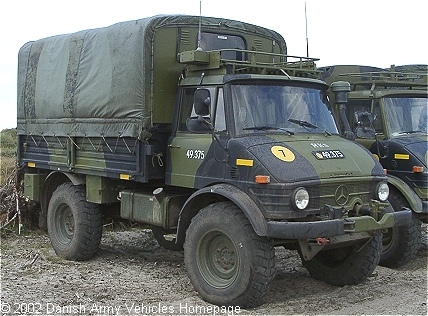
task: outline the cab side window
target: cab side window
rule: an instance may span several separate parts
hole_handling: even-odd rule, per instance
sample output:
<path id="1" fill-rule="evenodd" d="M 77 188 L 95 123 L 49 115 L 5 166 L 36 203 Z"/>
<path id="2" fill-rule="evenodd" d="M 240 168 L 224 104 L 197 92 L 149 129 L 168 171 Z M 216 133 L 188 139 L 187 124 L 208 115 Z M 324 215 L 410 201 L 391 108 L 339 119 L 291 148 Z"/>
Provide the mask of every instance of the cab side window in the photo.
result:
<path id="1" fill-rule="evenodd" d="M 348 100 L 349 104 L 348 105 L 348 118 L 351 128 L 355 128 L 357 124 L 354 114 L 358 112 L 371 112 L 371 100 Z"/>
<path id="2" fill-rule="evenodd" d="M 178 131 L 187 132 L 186 121 L 190 116 L 194 116 L 193 104 L 194 98 L 194 93 L 196 90 L 196 88 L 185 88 L 182 93 L 181 100 L 180 119 L 179 117 Z"/>
<path id="3" fill-rule="evenodd" d="M 374 129 L 375 127 L 376 133 L 381 134 L 385 133 L 384 130 L 383 121 L 381 112 L 380 105 L 378 100 L 376 100 L 373 107 L 373 117 L 375 118 L 373 124 Z"/>
<path id="4" fill-rule="evenodd" d="M 354 128 L 357 124 L 354 113 L 361 112 L 368 112 L 372 113 L 373 120 L 372 125 L 378 135 L 384 133 L 384 128 L 382 120 L 381 109 L 380 110 L 379 100 L 349 100 L 348 118 L 351 128 Z"/>
<path id="5" fill-rule="evenodd" d="M 223 94 L 223 89 L 219 87 L 217 94 L 216 102 L 214 106 L 215 106 L 215 114 L 214 131 L 217 132 L 226 132 L 226 127 L 225 112 Z"/>
<path id="6" fill-rule="evenodd" d="M 211 99 L 210 115 L 203 117 L 211 122 L 214 128 L 214 132 L 226 132 L 225 108 L 224 110 L 223 88 L 209 87 L 207 89 L 210 91 Z M 189 117 L 195 117 L 196 115 L 194 108 L 194 94 L 197 89 L 195 86 L 190 88 L 184 88 L 182 93 L 181 100 L 181 108 L 178 129 L 179 132 L 189 132 L 189 131 L 186 125 L 186 122 Z"/>

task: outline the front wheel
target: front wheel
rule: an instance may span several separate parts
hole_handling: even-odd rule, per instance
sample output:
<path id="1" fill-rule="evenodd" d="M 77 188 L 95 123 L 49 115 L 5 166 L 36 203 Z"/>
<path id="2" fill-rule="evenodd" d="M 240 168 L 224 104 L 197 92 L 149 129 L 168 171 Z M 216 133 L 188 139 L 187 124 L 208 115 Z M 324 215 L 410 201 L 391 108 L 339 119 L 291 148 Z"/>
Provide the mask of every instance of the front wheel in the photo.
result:
<path id="1" fill-rule="evenodd" d="M 359 284 L 372 274 L 380 260 L 382 245 L 382 234 L 377 231 L 373 237 L 366 241 L 350 246 L 321 251 L 310 260 L 306 261 L 302 258 L 303 265 L 314 278 L 325 282 L 329 284 L 339 286 Z"/>
<path id="2" fill-rule="evenodd" d="M 47 218 L 48 233 L 53 247 L 57 255 L 65 259 L 78 261 L 91 259 L 98 251 L 102 234 L 102 216 L 100 211 L 98 205 L 86 201 L 84 187 L 80 186 L 75 186 L 70 183 L 65 183 L 57 188 L 54 192 L 49 203 Z"/>
<path id="3" fill-rule="evenodd" d="M 412 214 L 412 221 L 408 224 L 387 229 L 383 233 L 383 242 L 382 255 L 380 265 L 391 268 L 397 268 L 403 266 L 415 257 L 422 243 L 422 223 L 419 218 L 418 219 L 413 211 Z M 405 199 L 398 191 L 393 189 L 389 197 L 389 201 L 393 209 L 397 211 L 409 206 L 408 202 Z"/>
<path id="4" fill-rule="evenodd" d="M 246 307 L 253 307 L 259 305 L 261 299 L 268 291 L 275 274 L 275 253 L 273 242 L 266 237 L 260 237 L 254 231 L 249 221 L 240 209 L 234 204 L 227 202 L 220 202 L 208 206 L 201 210 L 193 219 L 187 231 L 184 246 L 184 259 L 190 280 L 203 299 L 210 303 L 223 306 L 230 305 Z"/>

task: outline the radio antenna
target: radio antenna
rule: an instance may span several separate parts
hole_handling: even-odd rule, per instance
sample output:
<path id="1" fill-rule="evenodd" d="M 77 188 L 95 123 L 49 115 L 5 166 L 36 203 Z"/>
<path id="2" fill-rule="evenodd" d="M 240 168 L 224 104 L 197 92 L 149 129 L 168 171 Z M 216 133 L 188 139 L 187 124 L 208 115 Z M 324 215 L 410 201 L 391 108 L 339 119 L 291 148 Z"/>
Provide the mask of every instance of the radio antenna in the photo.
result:
<path id="1" fill-rule="evenodd" d="M 305 3 L 305 23 L 306 39 L 306 54 L 307 56 L 305 57 L 309 57 L 309 52 L 308 35 L 308 30 L 307 15 L 306 4 L 306 0 Z"/>
<path id="2" fill-rule="evenodd" d="M 201 30 L 202 16 L 202 12 L 201 8 L 202 4 L 202 0 L 200 0 L 200 5 L 199 12 L 200 10 L 199 14 L 200 12 L 199 18 L 199 22 L 198 37 L 197 50 L 202 50 L 201 45 Z"/>

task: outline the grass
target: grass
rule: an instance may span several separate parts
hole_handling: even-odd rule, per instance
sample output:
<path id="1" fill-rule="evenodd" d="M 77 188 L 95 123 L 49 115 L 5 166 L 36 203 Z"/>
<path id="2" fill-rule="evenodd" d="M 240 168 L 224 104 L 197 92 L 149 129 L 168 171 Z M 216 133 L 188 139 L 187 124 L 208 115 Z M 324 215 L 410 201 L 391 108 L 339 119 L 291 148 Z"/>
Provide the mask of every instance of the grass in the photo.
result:
<path id="1" fill-rule="evenodd" d="M 0 186 L 6 185 L 5 184 L 7 180 L 13 172 L 15 168 L 16 162 L 16 158 L 13 158 L 0 156 L 1 161 L 0 174 Z"/>
<path id="2" fill-rule="evenodd" d="M 0 132 L 0 186 L 5 185 L 6 181 L 13 172 L 15 168 L 16 164 L 17 139 L 16 133 L 16 129 L 5 129 Z"/>

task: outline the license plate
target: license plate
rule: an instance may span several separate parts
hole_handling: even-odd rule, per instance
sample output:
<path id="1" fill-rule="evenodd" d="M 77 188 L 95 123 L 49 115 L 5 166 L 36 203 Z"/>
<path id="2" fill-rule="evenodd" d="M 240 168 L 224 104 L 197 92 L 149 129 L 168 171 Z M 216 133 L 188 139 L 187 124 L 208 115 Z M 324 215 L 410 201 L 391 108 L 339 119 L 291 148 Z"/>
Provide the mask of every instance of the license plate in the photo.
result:
<path id="1" fill-rule="evenodd" d="M 320 151 L 314 151 L 312 152 L 315 157 L 319 160 L 332 159 L 338 159 L 345 158 L 345 155 L 339 150 L 324 150 Z"/>

